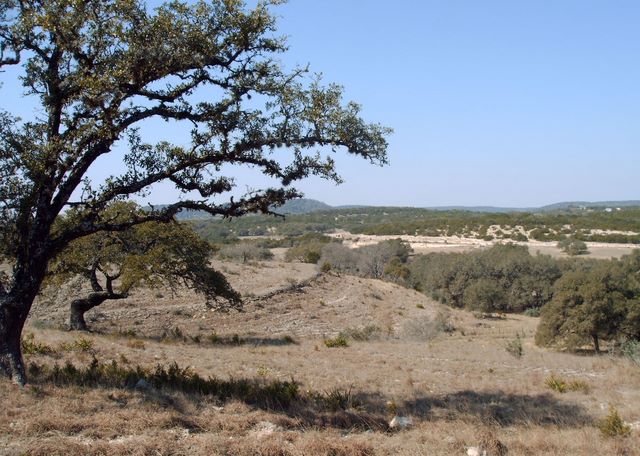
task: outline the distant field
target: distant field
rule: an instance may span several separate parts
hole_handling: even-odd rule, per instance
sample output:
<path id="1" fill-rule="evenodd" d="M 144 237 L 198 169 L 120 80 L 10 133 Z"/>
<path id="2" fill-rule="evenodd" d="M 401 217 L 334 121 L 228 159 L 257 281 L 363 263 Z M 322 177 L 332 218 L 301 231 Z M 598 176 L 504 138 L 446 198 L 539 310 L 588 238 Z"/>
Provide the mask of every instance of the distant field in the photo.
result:
<path id="1" fill-rule="evenodd" d="M 498 240 L 486 241 L 479 239 L 466 238 L 454 236 L 445 236 L 437 237 L 402 235 L 397 236 L 391 235 L 372 235 L 354 234 L 343 231 L 339 231 L 328 235 L 342 240 L 345 244 L 355 248 L 377 243 L 385 240 L 399 238 L 409 243 L 416 254 L 424 254 L 434 252 L 463 252 L 485 248 L 500 242 L 515 242 Z M 619 258 L 624 255 L 628 254 L 634 249 L 640 247 L 632 244 L 620 244 L 587 242 L 589 253 L 583 257 L 599 259 Z M 517 244 L 526 245 L 532 255 L 538 252 L 556 257 L 567 257 L 569 256 L 556 246 L 557 242 L 526 241 L 528 242 L 517 242 Z"/>
<path id="2" fill-rule="evenodd" d="M 249 236 L 296 236 L 306 233 L 328 233 L 340 231 L 366 235 L 403 235 L 437 237 L 456 237 L 484 241 L 500 240 L 554 242 L 568 235 L 589 242 L 640 245 L 640 207 L 626 207 L 609 212 L 601 208 L 592 210 L 567 210 L 537 213 L 530 212 L 492 213 L 452 210 L 444 211 L 413 208 L 383 207 L 359 208 L 335 209 L 304 214 L 292 214 L 283 219 L 269 216 L 250 216 L 229 220 L 193 220 L 189 222 L 203 237 L 213 242 L 224 242 L 235 238 Z"/>

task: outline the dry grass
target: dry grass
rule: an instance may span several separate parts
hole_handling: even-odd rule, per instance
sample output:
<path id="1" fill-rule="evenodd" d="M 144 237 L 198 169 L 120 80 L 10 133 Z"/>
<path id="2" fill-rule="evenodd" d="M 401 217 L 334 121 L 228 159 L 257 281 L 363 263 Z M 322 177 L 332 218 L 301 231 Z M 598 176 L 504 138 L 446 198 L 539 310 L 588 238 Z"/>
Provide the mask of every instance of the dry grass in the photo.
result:
<path id="1" fill-rule="evenodd" d="M 402 334 L 407 322 L 437 315 L 443 308 L 424 296 L 388 283 L 329 274 L 300 290 L 279 294 L 265 301 L 253 300 L 242 315 L 207 312 L 188 295 L 155 299 L 153 291 L 119 306 L 114 304 L 97 310 L 101 316 L 92 324 L 102 332 L 83 336 L 86 341 L 76 345 L 77 334 L 43 327 L 65 313 L 64 308 L 38 312 L 27 330 L 35 335 L 31 342 L 56 348 L 56 356 L 36 351 L 28 356 L 28 361 L 50 366 L 70 362 L 78 366 L 89 366 L 93 357 L 131 369 L 138 365 L 148 369 L 175 361 L 204 377 L 214 376 L 227 382 L 242 379 L 264 383 L 295 380 L 299 385 L 299 397 L 286 407 L 276 408 L 249 401 L 191 392 L 166 386 L 158 390 L 137 390 L 121 385 L 87 385 L 54 383 L 45 376 L 23 389 L 0 380 L 3 405 L 0 409 L 0 454 L 123 454 L 282 455 L 464 455 L 468 446 L 505 446 L 511 455 L 640 455 L 640 370 L 632 362 L 620 358 L 552 352 L 532 345 L 537 318 L 509 315 L 504 319 L 478 319 L 466 312 L 449 311 L 449 323 L 454 329 L 420 341 Z M 629 436 L 605 437 L 596 427 L 607 414 L 612 405 L 623 422 L 631 423 Z M 253 276 L 269 268 L 272 280 L 276 269 L 283 279 L 296 273 L 288 266 L 233 266 L 239 273 L 234 280 L 260 281 Z M 394 413 L 413 417 L 414 427 L 396 432 L 385 430 Z M 514 334 L 520 334 L 524 355 L 516 359 L 504 349 Z M 322 341 L 342 333 L 350 336 L 348 348 L 326 348 Z M 563 394 L 550 390 L 544 382 L 552 373 L 571 387 Z M 160 341 L 164 330 L 179 327 L 184 338 Z M 212 335 L 230 341 L 235 333 L 245 344 L 211 343 L 206 337 Z M 376 337 L 352 337 L 366 327 L 377 327 Z M 289 334 L 297 343 L 281 343 Z"/>

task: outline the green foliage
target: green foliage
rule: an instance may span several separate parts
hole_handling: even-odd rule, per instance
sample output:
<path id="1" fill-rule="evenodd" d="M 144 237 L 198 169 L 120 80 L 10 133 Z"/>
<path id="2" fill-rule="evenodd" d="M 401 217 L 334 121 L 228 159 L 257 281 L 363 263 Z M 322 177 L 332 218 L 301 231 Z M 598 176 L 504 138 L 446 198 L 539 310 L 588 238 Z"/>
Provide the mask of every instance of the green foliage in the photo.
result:
<path id="1" fill-rule="evenodd" d="M 557 247 L 559 248 L 569 255 L 573 256 L 587 254 L 588 250 L 586 243 L 580 240 L 570 237 L 562 239 L 557 243 Z"/>
<path id="2" fill-rule="evenodd" d="M 259 380 L 238 379 L 222 380 L 215 377 L 203 378 L 188 367 L 181 367 L 175 363 L 166 366 L 158 365 L 152 369 L 141 367 L 127 367 L 119 365 L 115 360 L 110 363 L 101 363 L 95 358 L 88 367 L 78 367 L 68 362 L 64 366 L 55 365 L 51 368 L 44 365 L 33 364 L 29 365 L 29 372 L 34 382 L 42 383 L 46 382 L 58 385 L 73 385 L 85 387 L 128 388 L 135 387 L 141 379 L 156 388 L 195 394 L 214 396 L 222 400 L 235 399 L 269 408 L 278 409 L 286 408 L 300 396 L 298 382 L 274 380 L 267 382 Z"/>
<path id="3" fill-rule="evenodd" d="M 559 393 L 565 393 L 568 391 L 581 392 L 587 394 L 590 392 L 591 388 L 589 384 L 586 381 L 578 379 L 570 381 L 567 381 L 559 377 L 552 373 L 550 376 L 545 379 L 545 385 L 549 388 Z"/>
<path id="4" fill-rule="evenodd" d="M 620 416 L 616 408 L 610 405 L 608 415 L 598 422 L 597 427 L 603 435 L 607 437 L 615 437 L 620 436 L 625 437 L 630 435 L 631 431 L 631 426 L 624 422 Z"/>
<path id="5" fill-rule="evenodd" d="M 568 235 L 584 241 L 601 242 L 632 243 L 640 244 L 640 234 L 601 233 L 594 230 L 616 230 L 624 232 L 640 233 L 640 208 L 628 207 L 609 213 L 602 211 L 563 210 L 547 212 L 521 212 L 499 213 L 474 212 L 454 210 L 446 211 L 415 208 L 385 207 L 358 207 L 287 216 L 285 220 L 268 218 L 263 216 L 235 219 L 229 222 L 220 220 L 198 221 L 198 232 L 206 235 L 224 228 L 231 234 L 243 231 L 254 233 L 259 228 L 267 228 L 270 233 L 281 235 L 299 235 L 305 233 L 320 233 L 340 229 L 354 233 L 386 235 L 423 235 L 428 236 L 453 235 L 473 237 L 480 239 L 493 240 L 495 236 L 487 234 L 487 228 L 492 225 L 522 227 L 525 232 L 529 232 L 532 239 L 543 241 L 557 241 Z M 524 241 L 526 236 L 517 230 L 509 236 L 515 241 Z"/>
<path id="6" fill-rule="evenodd" d="M 545 385 L 549 388 L 557 392 L 561 393 L 565 393 L 567 390 L 567 385 L 566 381 L 559 377 L 555 376 L 555 374 L 551 374 L 550 376 L 545 379 Z"/>
<path id="7" fill-rule="evenodd" d="M 22 353 L 25 355 L 47 355 L 51 356 L 57 354 L 56 350 L 52 347 L 44 343 L 36 341 L 34 334 L 30 333 L 26 333 L 22 338 L 21 343 Z"/>
<path id="8" fill-rule="evenodd" d="M 203 295 L 209 304 L 214 302 L 233 307 L 240 306 L 240 297 L 231 287 L 222 274 L 210 267 L 209 263 L 212 250 L 209 244 L 201 239 L 188 226 L 174 222 L 166 223 L 150 222 L 117 232 L 99 232 L 71 242 L 55 259 L 50 265 L 47 283 L 56 286 L 79 275 L 91 285 L 94 292 L 108 291 L 109 295 L 123 297 L 137 288 L 144 287 L 153 288 L 168 287 L 176 291 L 178 286 L 186 286 Z M 146 213 L 133 202 L 117 202 L 110 205 L 101 215 L 103 219 L 125 223 Z M 76 215 L 73 211 L 58 220 L 57 226 L 63 225 Z"/>
<path id="9" fill-rule="evenodd" d="M 322 254 L 322 249 L 327 243 L 332 242 L 332 239 L 326 236 L 307 234 L 296 239 L 292 247 L 288 249 L 285 255 L 285 259 L 288 261 L 298 261 L 306 263 L 317 264 Z"/>
<path id="10" fill-rule="evenodd" d="M 241 1 L 216 0 L 191 2 L 168 1 L 150 9 L 143 0 L 89 1 L 50 0 L 34 2 L 0 1 L 0 71 L 16 65 L 7 75 L 20 87 L 33 115 L 24 120 L 4 111 L 0 117 L 0 257 L 9 257 L 15 266 L 8 294 L 7 319 L 12 327 L 1 326 L 0 342 L 14 332 L 17 344 L 24 323 L 45 278 L 47 266 L 71 244 L 95 235 L 110 242 L 105 232 L 124 233 L 129 229 L 154 230 L 150 222 L 169 222 L 180 210 L 201 210 L 221 219 L 256 213 L 270 214 L 289 200 L 302 196 L 294 185 L 311 176 L 341 183 L 332 153 L 340 149 L 375 164 L 386 165 L 389 128 L 362 120 L 358 103 L 343 101 L 343 88 L 337 84 L 323 84 L 319 75 L 303 68 L 283 68 L 281 54 L 288 50 L 285 38 L 276 35 L 276 18 L 270 10 L 280 1 L 256 2 L 252 7 Z M 209 268 L 181 267 L 168 273 L 171 283 L 187 282 L 207 297 L 218 297 L 240 303 L 222 275 Z M 156 184 L 172 184 L 179 196 L 173 204 L 105 216 L 105 210 L 127 198 L 147 195 Z M 176 256 L 151 267 L 144 252 L 128 260 L 130 274 L 120 278 L 124 291 L 158 278 L 144 269 L 165 272 Z M 269 178 L 269 188 L 252 189 L 236 197 L 236 186 L 245 184 L 227 173 L 247 166 Z M 177 135 L 173 142 L 147 136 L 147 124 L 164 120 L 189 136 Z M 86 173 L 109 162 L 112 175 L 93 183 Z M 11 352 L 13 377 L 24 384 L 21 355 Z M 121 264 L 107 264 L 102 271 L 117 276 Z M 152 250 L 153 260 L 165 257 L 161 247 Z M 163 233 L 141 238 L 153 241 Z M 159 246 L 172 242 L 169 236 Z M 191 257 L 201 258 L 196 249 Z"/>
<path id="11" fill-rule="evenodd" d="M 61 351 L 76 351 L 81 352 L 90 353 L 94 352 L 94 346 L 95 344 L 93 340 L 84 337 L 80 337 L 71 342 L 62 342 L 59 347 Z"/>
<path id="12" fill-rule="evenodd" d="M 330 338 L 324 339 L 324 343 L 326 347 L 331 348 L 335 348 L 348 347 L 348 341 L 347 339 L 344 335 L 340 334 L 332 338 Z"/>
<path id="13" fill-rule="evenodd" d="M 561 274 L 559 263 L 550 257 L 541 255 L 531 256 L 526 247 L 510 244 L 503 245 L 497 244 L 488 249 L 466 253 L 433 253 L 415 256 L 408 264 L 410 275 L 407 282 L 411 286 L 422 291 L 440 301 L 454 307 L 463 307 L 484 312 L 517 312 L 532 308 L 538 308 L 551 299 L 553 284 Z"/>
<path id="14" fill-rule="evenodd" d="M 524 311 L 524 315 L 531 317 L 539 317 L 540 315 L 540 308 L 536 307 L 535 308 L 531 308 L 527 309 Z"/>
<path id="15" fill-rule="evenodd" d="M 640 340 L 625 340 L 621 345 L 620 350 L 622 355 L 628 359 L 639 367 L 640 367 Z"/>
<path id="16" fill-rule="evenodd" d="M 546 346 L 556 345 L 569 348 L 576 348 L 588 342 L 592 342 L 596 351 L 600 349 L 600 341 L 614 339 L 622 335 L 623 328 L 635 326 L 629 320 L 635 318 L 633 300 L 633 291 L 628 289 L 627 282 L 628 272 L 622 262 L 602 261 L 597 263 L 584 263 L 580 268 L 566 272 L 554 285 L 553 299 L 542 308 L 540 321 L 536 334 L 536 344 Z"/>

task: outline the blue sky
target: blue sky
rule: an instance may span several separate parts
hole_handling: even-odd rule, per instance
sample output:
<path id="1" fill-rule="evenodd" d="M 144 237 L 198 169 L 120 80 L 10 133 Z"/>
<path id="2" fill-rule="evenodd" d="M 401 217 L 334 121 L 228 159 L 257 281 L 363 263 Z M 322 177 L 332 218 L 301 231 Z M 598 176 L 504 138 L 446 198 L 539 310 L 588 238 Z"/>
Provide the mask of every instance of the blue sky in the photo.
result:
<path id="1" fill-rule="evenodd" d="M 336 156 L 339 170 L 346 182 L 340 186 L 314 178 L 298 186 L 310 197 L 332 204 L 364 204 L 418 206 L 459 205 L 533 206 L 568 200 L 640 199 L 640 1 L 552 1 L 398 0 L 393 2 L 373 0 L 292 0 L 274 9 L 281 33 L 289 36 L 290 52 L 281 57 L 286 66 L 310 64 L 312 71 L 323 72 L 325 81 L 344 84 L 346 97 L 362 104 L 365 119 L 391 127 L 396 131 L 389 139 L 390 166 L 380 168 L 343 154 Z M 169 202 L 175 197 L 170 187 L 162 187 L 150 197 L 153 202 Z M 242 171 L 240 186 L 260 187 L 261 181 Z M 9 84 L 0 91 L 13 93 Z M 93 170 L 97 179 L 101 170 Z"/>

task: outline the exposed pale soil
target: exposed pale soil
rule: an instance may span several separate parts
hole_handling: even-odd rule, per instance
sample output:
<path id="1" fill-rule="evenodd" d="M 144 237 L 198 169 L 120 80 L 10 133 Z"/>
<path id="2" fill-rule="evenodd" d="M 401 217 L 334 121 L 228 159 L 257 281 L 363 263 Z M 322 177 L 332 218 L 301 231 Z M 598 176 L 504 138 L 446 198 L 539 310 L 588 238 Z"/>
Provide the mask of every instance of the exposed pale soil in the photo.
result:
<path id="1" fill-rule="evenodd" d="M 353 234 L 346 231 L 337 231 L 328 235 L 342 240 L 345 245 L 355 248 L 373 244 L 386 240 L 399 238 L 409 243 L 416 254 L 424 254 L 432 252 L 464 252 L 479 249 L 486 248 L 499 243 L 510 242 L 527 246 L 532 255 L 538 252 L 556 257 L 568 257 L 556 246 L 557 242 L 547 242 L 532 240 L 525 242 L 517 242 L 509 240 L 496 240 L 487 241 L 479 239 L 456 236 L 440 236 L 436 237 L 415 235 L 373 235 Z M 587 242 L 589 253 L 584 257 L 600 259 L 618 258 L 629 253 L 635 248 L 639 248 L 638 245 L 595 242 Z"/>

